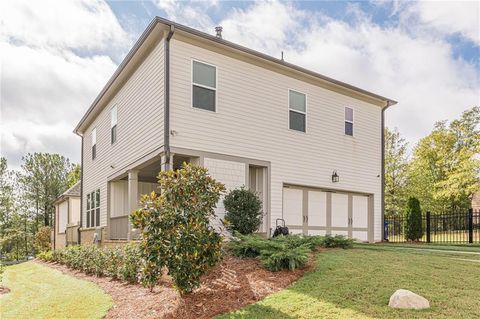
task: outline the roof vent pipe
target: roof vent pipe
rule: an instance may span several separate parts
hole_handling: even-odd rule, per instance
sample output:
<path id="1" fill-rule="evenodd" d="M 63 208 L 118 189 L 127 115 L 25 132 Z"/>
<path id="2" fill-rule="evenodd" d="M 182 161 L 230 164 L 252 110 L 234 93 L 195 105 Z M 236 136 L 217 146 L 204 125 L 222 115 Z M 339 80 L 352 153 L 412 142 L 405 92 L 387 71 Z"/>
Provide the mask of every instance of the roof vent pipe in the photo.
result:
<path id="1" fill-rule="evenodd" d="M 223 28 L 221 26 L 217 26 L 216 28 L 215 26 L 216 37 L 221 38 L 222 38 L 222 32 Z"/>

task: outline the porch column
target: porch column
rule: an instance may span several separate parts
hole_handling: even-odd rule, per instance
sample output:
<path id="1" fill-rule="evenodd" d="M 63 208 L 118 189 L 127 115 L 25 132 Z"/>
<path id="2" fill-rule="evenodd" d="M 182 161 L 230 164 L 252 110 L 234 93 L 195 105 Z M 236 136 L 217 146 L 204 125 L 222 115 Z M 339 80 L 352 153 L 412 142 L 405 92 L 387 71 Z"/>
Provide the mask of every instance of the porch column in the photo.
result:
<path id="1" fill-rule="evenodd" d="M 128 207 L 129 211 L 128 215 L 129 217 L 131 213 L 138 208 L 138 171 L 136 170 L 132 170 L 128 172 Z M 132 226 L 130 220 L 128 220 L 128 224 L 127 239 L 131 241 L 131 232 Z"/>
<path id="2" fill-rule="evenodd" d="M 173 153 L 171 153 L 170 157 L 170 161 L 169 165 L 167 165 L 166 156 L 167 155 L 163 154 L 161 156 L 161 170 L 163 171 L 172 170 L 173 168 Z"/>

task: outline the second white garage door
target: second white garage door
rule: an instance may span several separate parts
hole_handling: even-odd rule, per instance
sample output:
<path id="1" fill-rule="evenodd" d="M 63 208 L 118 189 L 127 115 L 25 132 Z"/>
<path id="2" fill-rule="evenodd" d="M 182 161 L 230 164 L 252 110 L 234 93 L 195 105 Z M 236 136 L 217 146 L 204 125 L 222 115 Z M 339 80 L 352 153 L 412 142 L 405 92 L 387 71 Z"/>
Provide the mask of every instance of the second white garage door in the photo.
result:
<path id="1" fill-rule="evenodd" d="M 287 225 L 292 233 L 300 233 L 312 235 L 323 235 L 328 234 L 337 235 L 342 235 L 362 241 L 373 240 L 373 234 L 369 234 L 370 225 L 372 221 L 371 203 L 372 197 L 368 195 L 364 195 L 355 193 L 323 191 L 310 188 L 294 186 L 285 186 L 283 190 L 283 217 Z"/>

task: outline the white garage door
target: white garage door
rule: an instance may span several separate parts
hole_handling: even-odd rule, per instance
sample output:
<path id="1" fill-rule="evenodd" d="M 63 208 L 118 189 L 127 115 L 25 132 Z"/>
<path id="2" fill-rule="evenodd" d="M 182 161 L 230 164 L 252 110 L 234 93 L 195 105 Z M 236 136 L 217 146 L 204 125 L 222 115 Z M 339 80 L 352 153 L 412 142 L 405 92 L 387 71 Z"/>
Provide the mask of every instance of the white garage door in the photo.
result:
<path id="1" fill-rule="evenodd" d="M 369 223 L 369 196 L 349 193 L 331 192 L 293 186 L 294 187 L 285 187 L 283 191 L 283 217 L 287 226 L 290 228 L 291 233 L 300 233 L 312 235 L 323 235 L 327 234 L 347 236 L 362 241 L 368 241 L 369 235 L 368 229 Z"/>
<path id="2" fill-rule="evenodd" d="M 289 188 L 284 188 L 283 195 L 283 219 L 285 220 L 285 224 L 290 226 L 294 226 L 302 227 L 304 219 L 303 218 L 303 190 L 299 189 Z M 301 232 L 301 231 L 293 229 L 292 230 L 293 233 Z"/>

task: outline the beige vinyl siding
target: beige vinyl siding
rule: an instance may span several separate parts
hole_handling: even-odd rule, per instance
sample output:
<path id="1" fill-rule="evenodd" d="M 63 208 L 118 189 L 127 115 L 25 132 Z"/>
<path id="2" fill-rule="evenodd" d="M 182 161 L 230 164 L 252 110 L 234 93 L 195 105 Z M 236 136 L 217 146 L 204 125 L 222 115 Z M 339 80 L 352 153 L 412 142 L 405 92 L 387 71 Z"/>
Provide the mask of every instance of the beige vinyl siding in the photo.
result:
<path id="1" fill-rule="evenodd" d="M 272 221 L 282 216 L 282 184 L 293 184 L 374 194 L 374 226 L 375 240 L 381 240 L 381 178 L 381 111 L 380 107 L 282 75 L 266 69 L 173 39 L 171 46 L 171 129 L 177 131 L 177 135 L 171 137 L 171 146 L 257 159 L 271 162 L 271 191 L 270 204 Z M 192 108 L 191 93 L 191 59 L 203 61 L 217 66 L 217 113 Z M 308 97 L 306 133 L 289 130 L 288 95 L 289 89 L 305 93 Z M 344 136 L 344 106 L 353 107 L 355 116 L 354 136 Z M 331 183 L 332 170 L 337 170 L 341 182 Z"/>
<path id="2" fill-rule="evenodd" d="M 69 224 L 79 224 L 80 218 L 80 198 L 74 197 L 70 197 L 69 200 L 69 209 L 70 207 L 69 213 L 70 215 Z"/>
<path id="3" fill-rule="evenodd" d="M 86 194 L 100 188 L 100 225 L 105 227 L 107 220 L 107 182 L 108 176 L 123 170 L 126 166 L 161 147 L 163 143 L 164 81 L 164 44 L 162 39 L 152 50 L 87 129 L 84 135 L 83 163 L 84 167 L 83 184 L 83 211 L 86 212 Z M 111 124 L 110 111 L 115 104 L 117 108 L 117 141 L 112 146 L 110 132 Z M 95 126 L 97 130 L 97 158 L 92 161 L 91 156 L 91 149 L 90 132 Z M 83 213 L 83 228 L 87 224 Z"/>

